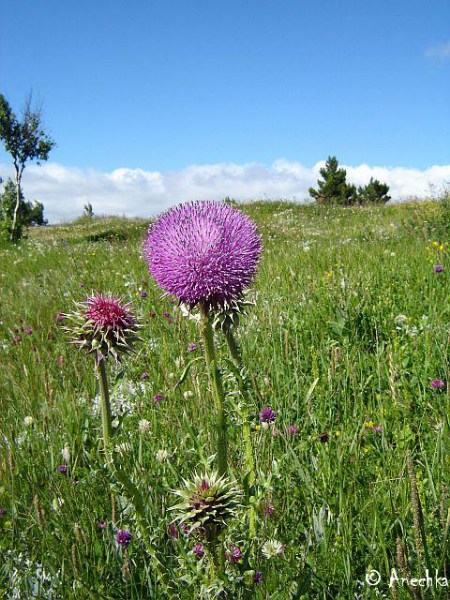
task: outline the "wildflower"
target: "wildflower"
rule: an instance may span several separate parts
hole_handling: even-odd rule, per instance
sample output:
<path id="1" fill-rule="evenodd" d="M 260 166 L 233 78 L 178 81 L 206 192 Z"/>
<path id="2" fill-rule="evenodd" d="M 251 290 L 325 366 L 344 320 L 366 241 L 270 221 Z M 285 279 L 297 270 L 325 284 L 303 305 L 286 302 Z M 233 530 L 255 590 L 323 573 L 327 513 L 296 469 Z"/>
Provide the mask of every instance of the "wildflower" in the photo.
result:
<path id="1" fill-rule="evenodd" d="M 23 421 L 25 426 L 28 427 L 32 426 L 34 422 L 34 418 L 31 416 L 26 416 Z"/>
<path id="2" fill-rule="evenodd" d="M 0 508 L 0 516 L 2 516 L 6 515 L 7 512 L 5 508 L 1 507 Z"/>
<path id="3" fill-rule="evenodd" d="M 394 322 L 399 325 L 404 323 L 408 321 L 408 317 L 406 315 L 400 314 L 395 317 Z"/>
<path id="4" fill-rule="evenodd" d="M 251 282 L 255 274 L 261 250 L 260 238 L 252 221 L 229 204 L 207 201 L 183 204 L 169 209 L 150 227 L 144 249 L 144 253 L 149 265 L 149 270 L 159 286 L 169 294 L 173 294 L 180 302 L 192 307 L 200 304 L 206 309 L 213 307 L 222 308 L 240 298 L 243 291 Z"/>
<path id="5" fill-rule="evenodd" d="M 65 328 L 73 337 L 73 343 L 90 353 L 96 352 L 99 360 L 105 359 L 110 354 L 119 362 L 120 354 L 131 351 L 134 342 L 138 340 L 137 332 L 139 328 L 130 309 L 130 303 L 123 304 L 122 300 L 110 294 L 99 294 L 88 296 L 85 302 L 76 303 L 78 310 L 64 316 L 73 323 Z"/>
<path id="6" fill-rule="evenodd" d="M 119 530 L 116 535 L 116 541 L 118 545 L 122 546 L 127 547 L 131 541 L 133 536 L 132 535 L 129 531 L 125 530 Z"/>
<path id="7" fill-rule="evenodd" d="M 294 425 L 289 425 L 287 428 L 287 433 L 292 436 L 296 436 L 299 430 L 299 429 L 297 425 L 293 424 Z"/>
<path id="8" fill-rule="evenodd" d="M 139 433 L 144 434 L 150 431 L 150 423 L 149 421 L 145 419 L 141 419 L 138 424 Z"/>
<path id="9" fill-rule="evenodd" d="M 148 295 L 146 291 L 141 291 L 140 293 L 140 297 L 142 298 L 146 298 Z"/>
<path id="10" fill-rule="evenodd" d="M 365 423 L 365 427 L 371 429 L 375 426 L 374 425 L 373 421 L 368 421 Z"/>
<path id="11" fill-rule="evenodd" d="M 147 372 L 143 372 L 141 375 L 141 379 L 144 380 L 148 380 L 150 376 L 149 375 Z"/>
<path id="12" fill-rule="evenodd" d="M 201 543 L 197 543 L 193 546 L 192 551 L 192 553 L 198 558 L 200 559 L 203 558 L 204 554 L 205 554 L 203 544 Z"/>
<path id="13" fill-rule="evenodd" d="M 255 584 L 259 584 L 262 582 L 263 576 L 262 572 L 255 572 L 254 576 L 253 577 L 253 581 Z"/>
<path id="14" fill-rule="evenodd" d="M 156 312 L 153 310 L 151 310 L 149 314 L 150 319 L 151 318 L 155 318 L 156 316 Z"/>
<path id="15" fill-rule="evenodd" d="M 441 379 L 435 378 L 437 379 L 433 379 L 430 384 L 433 389 L 440 389 L 444 388 L 445 384 L 445 382 Z"/>
<path id="16" fill-rule="evenodd" d="M 162 449 L 157 452 L 155 457 L 156 461 L 161 463 L 166 461 L 169 457 L 169 453 L 164 449 Z"/>
<path id="17" fill-rule="evenodd" d="M 183 397 L 187 400 L 191 399 L 194 395 L 194 394 L 191 390 L 187 390 L 183 393 Z"/>
<path id="18" fill-rule="evenodd" d="M 64 464 L 62 464 L 58 466 L 58 471 L 62 474 L 67 474 L 68 470 L 68 466 Z"/>
<path id="19" fill-rule="evenodd" d="M 31 335 L 33 332 L 33 327 L 30 326 L 26 328 L 25 331 L 28 335 Z"/>
<path id="20" fill-rule="evenodd" d="M 61 451 L 61 455 L 64 461 L 68 463 L 69 462 L 70 462 L 71 457 L 70 446 L 67 444 L 65 444 L 63 449 Z"/>
<path id="21" fill-rule="evenodd" d="M 437 264 L 435 265 L 434 266 L 434 273 L 438 273 L 438 274 L 443 272 L 444 270 L 444 266 L 441 264 Z"/>
<path id="22" fill-rule="evenodd" d="M 177 526 L 175 521 L 172 521 L 169 525 L 169 535 L 174 539 L 178 539 L 179 537 L 179 530 Z"/>
<path id="23" fill-rule="evenodd" d="M 260 412 L 259 417 L 260 422 L 263 423 L 273 423 L 275 420 L 276 416 L 276 412 L 269 406 L 265 406 Z"/>
<path id="24" fill-rule="evenodd" d="M 374 425 L 373 430 L 374 432 L 379 433 L 382 431 L 382 425 L 380 424 L 376 424 L 378 425 Z"/>
<path id="25" fill-rule="evenodd" d="M 225 555 L 226 559 L 232 564 L 236 564 L 242 560 L 242 553 L 238 546 L 233 545 L 230 549 Z"/>
<path id="26" fill-rule="evenodd" d="M 192 352 L 196 350 L 198 346 L 197 345 L 196 343 L 190 343 L 188 346 L 188 352 Z"/>
<path id="27" fill-rule="evenodd" d="M 329 441 L 329 434 L 326 432 L 322 432 L 324 433 L 319 434 L 319 438 L 320 442 L 325 443 Z"/>
<path id="28" fill-rule="evenodd" d="M 100 530 L 106 529 L 106 528 L 108 524 L 106 520 L 102 520 L 102 521 L 97 522 L 96 527 Z"/>
<path id="29" fill-rule="evenodd" d="M 266 558 L 270 559 L 279 556 L 283 554 L 285 550 L 285 546 L 280 541 L 271 539 L 265 542 L 261 548 L 262 552 Z"/>
<path id="30" fill-rule="evenodd" d="M 158 393 L 154 395 L 153 399 L 155 403 L 157 403 L 161 402 L 164 398 L 163 394 L 159 393 Z"/>
<path id="31" fill-rule="evenodd" d="M 272 504 L 268 503 L 263 506 L 263 512 L 265 516 L 271 517 L 273 516 L 275 512 L 275 508 Z"/>

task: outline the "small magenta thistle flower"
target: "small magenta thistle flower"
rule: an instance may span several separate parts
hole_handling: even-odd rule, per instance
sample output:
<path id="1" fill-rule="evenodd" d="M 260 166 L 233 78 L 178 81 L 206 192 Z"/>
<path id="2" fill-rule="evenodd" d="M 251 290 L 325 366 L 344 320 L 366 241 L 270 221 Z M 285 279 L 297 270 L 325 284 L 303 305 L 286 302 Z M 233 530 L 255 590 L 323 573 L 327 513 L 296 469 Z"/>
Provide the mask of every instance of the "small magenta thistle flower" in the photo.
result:
<path id="1" fill-rule="evenodd" d="M 90 353 L 96 353 L 99 361 L 111 355 L 120 362 L 120 355 L 132 350 L 133 343 L 139 339 L 137 333 L 139 327 L 133 314 L 130 309 L 131 303 L 123 303 L 122 299 L 109 294 L 100 293 L 89 296 L 84 302 L 76 303 L 78 310 L 63 316 L 72 323 L 63 328 L 72 334 L 74 344 Z"/>
<path id="2" fill-rule="evenodd" d="M 294 436 L 298 434 L 299 430 L 298 426 L 294 424 L 287 426 L 287 432 L 290 436 Z"/>
<path id="3" fill-rule="evenodd" d="M 261 584 L 263 579 L 263 573 L 258 571 L 257 573 L 256 571 L 253 577 L 253 582 L 256 584 Z"/>
<path id="4" fill-rule="evenodd" d="M 433 389 L 441 389 L 445 387 L 445 383 L 442 379 L 436 378 L 437 379 L 433 379 L 430 384 Z"/>
<path id="5" fill-rule="evenodd" d="M 64 464 L 62 464 L 58 466 L 58 471 L 62 474 L 67 474 L 68 470 L 68 466 Z"/>
<path id="6" fill-rule="evenodd" d="M 273 423 L 275 420 L 276 416 L 276 412 L 269 406 L 265 406 L 260 412 L 259 417 L 260 422 L 263 423 Z"/>
<path id="7" fill-rule="evenodd" d="M 204 201 L 187 203 L 174 207 L 162 214 L 150 228 L 144 247 L 144 253 L 148 263 L 150 272 L 159 286 L 168 294 L 175 296 L 180 302 L 192 307 L 200 305 L 207 311 L 211 308 L 222 308 L 240 298 L 243 291 L 254 278 L 261 251 L 261 242 L 254 223 L 234 207 L 224 203 Z"/>
<path id="8" fill-rule="evenodd" d="M 441 273 L 444 271 L 444 266 L 441 264 L 438 264 L 434 265 L 434 273 L 440 274 Z"/>
<path id="9" fill-rule="evenodd" d="M 125 547 L 127 547 L 131 541 L 133 536 L 132 535 L 129 531 L 125 530 L 119 530 L 116 535 L 116 541 L 118 545 Z"/>

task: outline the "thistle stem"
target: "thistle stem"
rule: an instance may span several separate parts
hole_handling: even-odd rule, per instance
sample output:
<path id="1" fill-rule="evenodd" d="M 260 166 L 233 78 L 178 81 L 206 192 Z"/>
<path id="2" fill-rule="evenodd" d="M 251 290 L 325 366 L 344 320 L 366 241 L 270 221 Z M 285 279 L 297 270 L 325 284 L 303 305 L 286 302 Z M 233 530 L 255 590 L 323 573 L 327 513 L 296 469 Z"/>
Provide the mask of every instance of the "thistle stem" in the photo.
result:
<path id="1" fill-rule="evenodd" d="M 249 400 L 249 384 L 246 378 L 241 353 L 231 329 L 226 329 L 225 335 L 233 362 L 241 375 L 239 382 L 240 390 L 244 399 L 243 420 L 242 432 L 244 440 L 245 452 L 245 460 L 247 472 L 247 483 L 245 491 L 249 508 L 249 532 L 250 538 L 256 537 L 256 516 L 254 502 L 254 488 L 256 480 L 256 473 L 252 442 L 248 408 Z"/>
<path id="2" fill-rule="evenodd" d="M 201 316 L 200 329 L 204 340 L 205 350 L 205 356 L 210 379 L 214 392 L 216 407 L 217 439 L 218 467 L 219 476 L 226 475 L 228 470 L 227 427 L 224 398 L 224 392 L 221 372 L 218 366 L 214 343 L 214 336 L 211 322 L 206 308 L 201 306 Z"/>
<path id="3" fill-rule="evenodd" d="M 170 598 L 174 598 L 171 590 L 171 586 L 164 571 L 163 566 L 157 555 L 156 551 L 152 544 L 148 539 L 148 528 L 145 511 L 145 507 L 142 495 L 137 487 L 123 470 L 115 464 L 111 441 L 113 436 L 111 407 L 105 361 L 97 352 L 95 363 L 98 375 L 101 401 L 102 426 L 103 430 L 103 442 L 106 458 L 106 462 L 111 479 L 115 483 L 114 479 L 120 483 L 124 491 L 124 496 L 130 501 L 134 508 L 136 513 L 136 522 L 141 534 L 146 550 L 153 562 L 154 569 L 159 580 L 164 586 Z"/>
<path id="4" fill-rule="evenodd" d="M 105 360 L 97 352 L 95 363 L 98 375 L 99 385 L 100 390 L 101 410 L 104 448 L 106 452 L 110 447 L 113 434 L 112 425 L 112 418 L 110 401 L 107 375 L 105 365 Z"/>

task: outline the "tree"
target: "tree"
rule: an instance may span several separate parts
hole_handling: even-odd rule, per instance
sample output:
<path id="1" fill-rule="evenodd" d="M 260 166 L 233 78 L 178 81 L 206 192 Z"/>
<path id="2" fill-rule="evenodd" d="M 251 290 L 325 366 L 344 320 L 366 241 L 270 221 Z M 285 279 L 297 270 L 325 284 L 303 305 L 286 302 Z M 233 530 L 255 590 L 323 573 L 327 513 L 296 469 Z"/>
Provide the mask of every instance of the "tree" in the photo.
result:
<path id="1" fill-rule="evenodd" d="M 356 196 L 356 186 L 347 184 L 346 179 L 346 170 L 339 167 L 338 159 L 331 155 L 327 160 L 324 168 L 320 169 L 320 174 L 323 179 L 318 181 L 318 190 L 310 187 L 309 194 L 319 203 L 347 205 L 354 204 Z"/>
<path id="2" fill-rule="evenodd" d="M 380 182 L 379 180 L 371 178 L 369 184 L 363 187 L 360 186 L 358 189 L 358 202 L 361 204 L 377 204 L 384 203 L 388 202 L 391 198 L 388 194 L 389 189 L 388 185 Z"/>
<path id="3" fill-rule="evenodd" d="M 16 185 L 10 177 L 5 184 L 3 190 L 0 194 L 0 229 L 1 237 L 10 241 L 13 225 L 13 221 L 17 195 Z M 17 211 L 17 217 L 15 235 L 17 240 L 22 236 L 23 228 L 36 225 L 46 225 L 47 221 L 44 218 L 44 208 L 41 202 L 25 202 L 22 191 L 20 191 L 20 200 L 19 207 Z"/>
<path id="4" fill-rule="evenodd" d="M 15 172 L 15 188 L 16 194 L 10 230 L 10 241 L 20 240 L 22 228 L 19 222 L 19 213 L 22 195 L 22 176 L 27 162 L 47 160 L 50 152 L 55 145 L 54 140 L 46 134 L 42 127 L 42 112 L 40 108 L 32 111 L 30 94 L 25 104 L 21 122 L 17 119 L 5 97 L 0 93 L 0 139 L 3 143 L 5 150 L 11 155 Z"/>

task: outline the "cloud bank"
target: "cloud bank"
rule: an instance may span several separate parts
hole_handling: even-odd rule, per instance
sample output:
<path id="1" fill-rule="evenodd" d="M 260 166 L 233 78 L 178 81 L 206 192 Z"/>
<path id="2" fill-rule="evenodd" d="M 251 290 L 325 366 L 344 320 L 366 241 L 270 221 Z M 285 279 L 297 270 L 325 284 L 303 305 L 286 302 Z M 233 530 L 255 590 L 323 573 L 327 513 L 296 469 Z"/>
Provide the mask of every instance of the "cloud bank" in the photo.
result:
<path id="1" fill-rule="evenodd" d="M 431 46 L 426 50 L 425 55 L 429 58 L 437 57 L 443 59 L 450 58 L 450 41 L 445 43 L 439 44 Z"/>
<path id="2" fill-rule="evenodd" d="M 283 199 L 309 202 L 308 188 L 315 187 L 323 161 L 309 168 L 297 162 L 279 159 L 269 166 L 257 163 L 239 164 L 228 163 L 220 164 L 191 165 L 181 170 L 162 172 L 145 170 L 137 168 L 118 168 L 110 172 L 64 166 L 56 163 L 46 163 L 39 166 L 31 165 L 25 170 L 23 184 L 26 200 L 38 200 L 44 204 L 46 218 L 52 223 L 70 220 L 82 214 L 86 203 L 91 202 L 95 214 L 151 217 L 179 202 L 202 199 L 220 200 L 227 196 L 240 200 L 269 199 Z M 356 167 L 346 166 L 348 181 L 360 185 L 367 184 L 371 176 L 389 184 L 393 201 L 401 201 L 412 197 L 419 198 L 429 197 L 432 192 L 439 193 L 450 183 L 450 165 L 434 166 L 424 170 L 399 167 L 374 167 L 363 164 Z M 11 166 L 3 164 L 0 168 L 3 177 L 12 175 Z"/>

